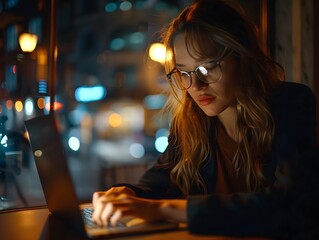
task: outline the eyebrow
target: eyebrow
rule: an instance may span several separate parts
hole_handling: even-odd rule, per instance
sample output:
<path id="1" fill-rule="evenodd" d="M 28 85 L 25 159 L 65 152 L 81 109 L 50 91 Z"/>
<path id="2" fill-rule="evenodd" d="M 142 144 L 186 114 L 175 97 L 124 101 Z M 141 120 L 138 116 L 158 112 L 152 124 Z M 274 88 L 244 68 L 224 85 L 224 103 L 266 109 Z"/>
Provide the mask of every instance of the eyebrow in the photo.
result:
<path id="1" fill-rule="evenodd" d="M 181 67 L 187 67 L 187 65 L 180 63 L 175 63 L 175 67 L 178 67 L 176 68 Z M 195 65 L 197 66 L 195 68 L 200 65 L 204 64 L 206 62 L 197 62 Z"/>
<path id="2" fill-rule="evenodd" d="M 185 67 L 187 65 L 183 64 L 175 63 L 175 67 Z"/>
<path id="3" fill-rule="evenodd" d="M 215 61 L 219 61 L 219 59 L 213 59 L 213 60 L 201 62 L 197 62 L 196 67 L 197 67 L 203 64 L 208 63 Z M 178 67 L 176 68 L 181 67 L 186 67 L 186 65 L 181 63 L 175 63 L 175 67 Z"/>

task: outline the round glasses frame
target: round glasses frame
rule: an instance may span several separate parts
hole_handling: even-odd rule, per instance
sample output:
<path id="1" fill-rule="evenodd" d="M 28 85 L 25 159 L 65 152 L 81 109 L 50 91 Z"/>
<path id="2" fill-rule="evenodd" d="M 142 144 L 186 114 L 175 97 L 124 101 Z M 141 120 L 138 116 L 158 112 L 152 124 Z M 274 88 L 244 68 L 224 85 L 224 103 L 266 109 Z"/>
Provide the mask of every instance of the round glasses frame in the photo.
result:
<path id="1" fill-rule="evenodd" d="M 202 64 L 198 66 L 192 71 L 186 72 L 188 71 L 182 71 L 178 69 L 175 67 L 166 75 L 167 79 L 174 85 L 180 89 L 182 90 L 186 90 L 190 88 L 193 80 L 191 75 L 193 72 L 201 83 L 208 84 L 219 82 L 222 77 L 222 70 L 220 65 L 221 59 L 218 60 L 213 60 Z M 175 75 L 178 74 L 178 76 Z"/>

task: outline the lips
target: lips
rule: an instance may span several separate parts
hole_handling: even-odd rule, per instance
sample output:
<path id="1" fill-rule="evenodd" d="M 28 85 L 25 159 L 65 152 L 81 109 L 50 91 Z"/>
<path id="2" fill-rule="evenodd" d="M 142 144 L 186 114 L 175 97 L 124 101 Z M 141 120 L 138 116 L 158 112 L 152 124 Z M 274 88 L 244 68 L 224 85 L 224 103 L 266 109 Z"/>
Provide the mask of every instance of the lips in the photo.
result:
<path id="1" fill-rule="evenodd" d="M 213 102 L 216 98 L 216 97 L 208 95 L 202 95 L 198 97 L 198 103 L 203 106 L 207 105 Z"/>

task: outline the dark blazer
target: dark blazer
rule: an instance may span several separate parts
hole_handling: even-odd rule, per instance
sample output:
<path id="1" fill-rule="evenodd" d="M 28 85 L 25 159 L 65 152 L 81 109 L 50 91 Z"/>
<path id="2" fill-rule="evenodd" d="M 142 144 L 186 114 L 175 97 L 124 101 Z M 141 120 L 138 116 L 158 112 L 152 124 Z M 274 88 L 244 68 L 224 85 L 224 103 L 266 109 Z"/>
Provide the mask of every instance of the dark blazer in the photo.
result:
<path id="1" fill-rule="evenodd" d="M 132 188 L 140 197 L 153 198 L 188 198 L 188 228 L 192 233 L 243 236 L 273 236 L 279 231 L 283 220 L 286 216 L 283 209 L 289 210 L 287 206 L 287 196 L 286 191 L 280 190 L 280 186 L 287 186 L 291 180 L 285 176 L 287 162 L 292 162 L 295 166 L 300 156 L 315 146 L 316 136 L 316 99 L 310 89 L 304 85 L 284 81 L 280 86 L 273 90 L 268 99 L 276 123 L 274 144 L 269 161 L 263 168 L 264 174 L 270 184 L 269 188 L 256 193 L 240 193 L 224 196 L 215 194 L 216 172 L 215 155 L 208 159 L 200 171 L 208 189 L 208 194 L 205 194 L 195 186 L 191 190 L 189 196 L 184 196 L 178 187 L 170 181 L 169 173 L 173 166 L 178 152 L 173 144 L 173 136 L 169 136 L 169 144 L 167 149 L 158 159 L 155 165 L 146 172 L 137 185 L 125 185 Z"/>

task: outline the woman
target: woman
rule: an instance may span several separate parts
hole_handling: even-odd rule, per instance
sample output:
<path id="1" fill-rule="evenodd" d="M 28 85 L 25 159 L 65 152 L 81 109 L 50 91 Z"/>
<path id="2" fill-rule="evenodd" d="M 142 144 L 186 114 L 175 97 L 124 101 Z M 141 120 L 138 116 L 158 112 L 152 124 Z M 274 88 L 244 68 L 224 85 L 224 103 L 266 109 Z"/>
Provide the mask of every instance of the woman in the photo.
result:
<path id="1" fill-rule="evenodd" d="M 136 185 L 123 184 L 116 186 L 105 192 L 96 192 L 93 197 L 94 212 L 93 220 L 100 225 L 115 224 L 124 215 L 136 215 L 150 221 L 165 219 L 180 222 L 186 222 L 191 232 L 230 235 L 272 235 L 282 220 L 277 213 L 281 206 L 284 194 L 290 187 L 289 161 L 295 161 L 297 155 L 292 153 L 306 152 L 315 143 L 315 98 L 306 86 L 282 81 L 283 71 L 279 65 L 263 53 L 258 43 L 254 25 L 247 20 L 244 15 L 222 1 L 216 0 L 197 0 L 189 7 L 183 10 L 177 18 L 173 20 L 163 35 L 163 41 L 168 52 L 166 64 L 167 76 L 171 86 L 171 93 L 167 108 L 172 116 L 168 148 L 152 168 L 148 170 Z"/>

